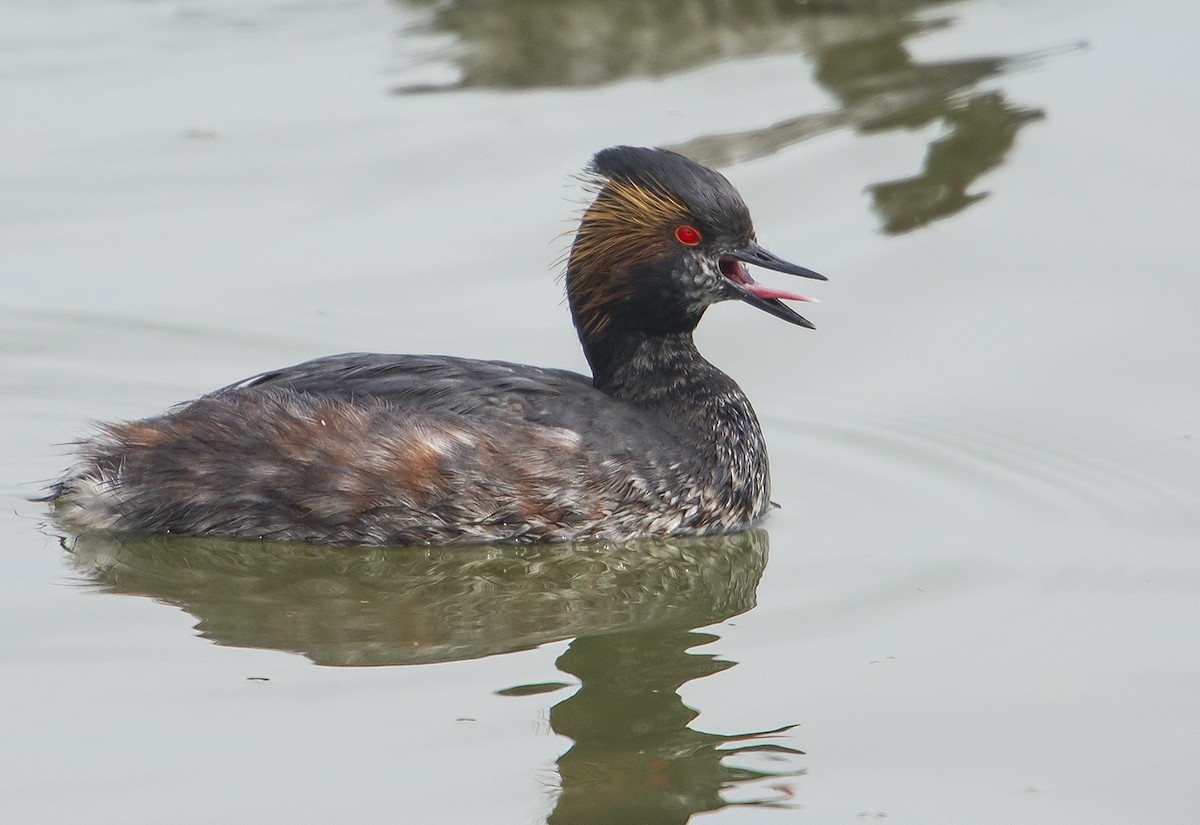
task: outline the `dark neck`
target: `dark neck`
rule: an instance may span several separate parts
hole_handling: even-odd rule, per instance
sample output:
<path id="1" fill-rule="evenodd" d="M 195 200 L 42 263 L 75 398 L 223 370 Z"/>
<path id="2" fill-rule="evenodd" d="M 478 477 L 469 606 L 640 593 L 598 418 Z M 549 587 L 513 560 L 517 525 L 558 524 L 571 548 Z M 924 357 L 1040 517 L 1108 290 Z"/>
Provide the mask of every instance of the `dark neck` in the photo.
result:
<path id="1" fill-rule="evenodd" d="M 667 419 L 692 426 L 706 437 L 728 438 L 747 428 L 758 434 L 758 423 L 748 400 L 734 381 L 702 357 L 697 350 L 690 330 L 653 334 L 625 330 L 614 331 L 599 340 L 584 341 L 584 348 L 593 370 L 595 386 L 607 394 L 638 407 L 658 412 Z"/>
<path id="2" fill-rule="evenodd" d="M 605 393 L 654 414 L 664 427 L 690 446 L 700 473 L 710 475 L 714 493 L 749 519 L 760 517 L 769 505 L 770 486 L 766 450 L 759 422 L 746 396 L 733 380 L 698 354 L 690 331 L 653 335 L 627 332 L 598 341 L 584 341 L 584 348 L 593 367 L 595 386 Z"/>
<path id="3" fill-rule="evenodd" d="M 659 401 L 678 396 L 679 390 L 691 390 L 711 381 L 732 385 L 732 381 L 703 358 L 697 350 L 690 330 L 655 333 L 618 330 L 582 343 L 592 369 L 596 387 L 610 395 L 635 404 L 652 406 Z"/>

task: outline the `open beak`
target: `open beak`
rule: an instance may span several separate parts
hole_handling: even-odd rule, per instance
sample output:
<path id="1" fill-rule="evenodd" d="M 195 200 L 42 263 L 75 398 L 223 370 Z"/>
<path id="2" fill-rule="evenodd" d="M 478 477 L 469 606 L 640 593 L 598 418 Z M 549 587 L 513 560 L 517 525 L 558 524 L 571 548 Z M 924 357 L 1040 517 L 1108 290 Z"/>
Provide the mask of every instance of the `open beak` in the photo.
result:
<path id="1" fill-rule="evenodd" d="M 808 278 L 827 280 L 824 276 L 815 271 L 787 262 L 753 242 L 744 248 L 732 251 L 719 258 L 720 271 L 732 289 L 734 295 L 743 301 L 791 323 L 815 330 L 814 325 L 787 306 L 783 301 L 815 302 L 815 299 L 796 293 L 789 292 L 758 284 L 750 275 L 745 263 L 749 263 L 769 269 Z"/>

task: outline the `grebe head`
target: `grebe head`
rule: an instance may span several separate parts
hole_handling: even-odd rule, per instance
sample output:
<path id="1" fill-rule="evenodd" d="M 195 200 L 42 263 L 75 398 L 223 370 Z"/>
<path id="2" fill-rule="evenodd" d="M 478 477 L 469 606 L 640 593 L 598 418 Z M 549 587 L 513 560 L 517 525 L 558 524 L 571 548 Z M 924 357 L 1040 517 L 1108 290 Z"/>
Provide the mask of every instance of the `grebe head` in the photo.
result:
<path id="1" fill-rule="evenodd" d="M 619 146 L 597 152 L 586 173 L 598 194 L 583 216 L 570 253 L 566 275 L 568 299 L 584 348 L 616 333 L 653 335 L 692 331 L 709 305 L 736 298 L 792 323 L 811 328 L 811 324 L 780 300 L 808 301 L 813 299 L 758 284 L 750 276 L 745 263 L 804 277 L 826 280 L 822 275 L 779 258 L 758 245 L 749 212 L 737 191 L 723 175 L 668 150 Z"/>

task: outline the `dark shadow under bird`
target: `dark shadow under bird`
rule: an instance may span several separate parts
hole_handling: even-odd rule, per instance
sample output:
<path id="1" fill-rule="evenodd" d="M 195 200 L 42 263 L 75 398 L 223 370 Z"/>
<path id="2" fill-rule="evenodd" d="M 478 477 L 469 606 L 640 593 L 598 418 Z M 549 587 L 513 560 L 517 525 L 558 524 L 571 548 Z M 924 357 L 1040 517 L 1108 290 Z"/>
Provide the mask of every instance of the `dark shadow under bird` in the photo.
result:
<path id="1" fill-rule="evenodd" d="M 823 276 L 774 256 L 757 243 L 748 209 L 727 178 L 672 151 L 621 146 L 597 152 L 586 173 L 596 193 L 575 236 L 565 273 L 569 305 L 593 376 L 516 364 L 427 355 L 345 354 L 321 358 L 239 381 L 155 418 L 106 425 L 79 446 L 79 463 L 50 489 L 57 516 L 73 530 L 98 529 L 314 542 L 339 545 L 624 539 L 645 535 L 699 535 L 743 529 L 762 519 L 771 504 L 768 462 L 760 424 L 738 384 L 699 355 L 692 334 L 708 305 L 737 298 L 794 324 L 813 326 L 781 301 L 811 299 L 755 283 L 745 264 L 823 280 Z"/>

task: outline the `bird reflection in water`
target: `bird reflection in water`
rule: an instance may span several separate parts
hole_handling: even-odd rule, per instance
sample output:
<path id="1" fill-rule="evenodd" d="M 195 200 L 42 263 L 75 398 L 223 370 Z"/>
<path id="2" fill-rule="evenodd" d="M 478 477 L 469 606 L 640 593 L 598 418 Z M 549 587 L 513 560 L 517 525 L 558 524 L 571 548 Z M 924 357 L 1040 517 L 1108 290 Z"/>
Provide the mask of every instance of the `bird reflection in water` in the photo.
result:
<path id="1" fill-rule="evenodd" d="M 945 133 L 931 142 L 921 172 L 909 177 L 866 185 L 886 233 L 898 235 L 959 212 L 988 196 L 968 189 L 982 174 L 1002 164 L 1022 127 L 1045 116 L 1040 109 L 1011 104 L 1000 90 L 978 90 L 979 83 L 1053 54 L 1057 50 L 1014 55 L 985 55 L 935 61 L 916 60 L 907 47 L 908 40 L 953 24 L 946 12 L 960 0 L 837 0 L 831 3 L 776 0 L 747 4 L 738 0 L 671 0 L 650 4 L 632 4 L 618 0 L 595 0 L 566 4 L 495 0 L 428 3 L 406 0 L 401 5 L 433 5 L 424 29 L 456 40 L 450 54 L 459 78 L 451 83 L 408 85 L 395 90 L 399 95 L 483 88 L 512 90 L 593 87 L 636 77 L 668 77 L 718 62 L 776 54 L 802 54 L 812 65 L 813 78 L 838 104 L 836 109 L 774 117 L 762 110 L 766 125 L 706 135 L 669 147 L 708 166 L 722 167 L 771 155 L 803 140 L 843 127 L 868 134 L 941 125 Z"/>
<path id="2" fill-rule="evenodd" d="M 106 593 L 137 595 L 179 607 L 196 617 L 199 635 L 221 645 L 297 652 L 324 666 L 384 666 L 456 661 L 516 651 L 567 638 L 573 639 L 557 666 L 581 682 L 576 692 L 550 709 L 551 728 L 574 742 L 558 760 L 559 784 L 550 823 L 626 822 L 683 823 L 693 814 L 733 804 L 760 805 L 786 804 L 801 752 L 788 744 L 787 725 L 771 730 L 726 735 L 701 732 L 689 726 L 699 712 L 685 705 L 678 692 L 682 684 L 729 669 L 734 663 L 691 649 L 718 639 L 693 629 L 718 623 L 751 609 L 768 552 L 768 533 L 760 529 L 735 534 L 682 540 L 646 539 L 631 542 L 479 547 L 327 549 L 311 545 L 86 533 L 65 542 L 70 563 L 86 584 Z M 500 692 L 519 696 L 538 691 L 516 687 Z"/>
<path id="3" fill-rule="evenodd" d="M 557 761 L 561 790 L 549 825 L 584 825 L 588 823 L 685 823 L 695 813 L 719 809 L 731 803 L 721 794 L 733 790 L 744 805 L 785 805 L 793 792 L 787 778 L 804 773 L 794 765 L 802 752 L 774 739 L 792 727 L 732 736 L 701 732 L 689 726 L 699 712 L 685 704 L 677 691 L 685 683 L 726 670 L 735 663 L 689 649 L 718 639 L 714 634 L 666 629 L 577 638 L 557 662 L 561 670 L 579 677 L 581 686 L 575 694 L 550 709 L 551 727 L 575 742 Z M 770 767 L 747 767 L 734 764 L 747 758 Z"/>

